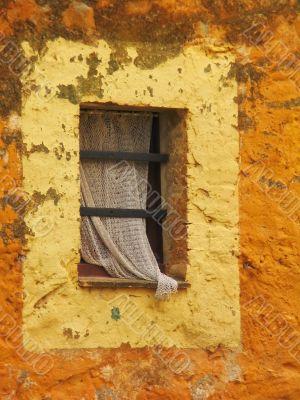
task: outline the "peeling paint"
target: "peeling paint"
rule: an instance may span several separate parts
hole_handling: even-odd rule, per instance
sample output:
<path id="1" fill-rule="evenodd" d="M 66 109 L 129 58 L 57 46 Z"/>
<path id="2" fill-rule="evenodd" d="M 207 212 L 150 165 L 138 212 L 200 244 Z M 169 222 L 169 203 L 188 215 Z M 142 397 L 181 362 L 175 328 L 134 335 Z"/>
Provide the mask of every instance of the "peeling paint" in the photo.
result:
<path id="1" fill-rule="evenodd" d="M 187 278 L 192 284 L 192 288 L 176 294 L 171 301 L 157 306 L 152 292 L 142 289 L 129 289 L 125 293 L 140 294 L 136 299 L 137 307 L 153 321 L 159 321 L 159 326 L 178 347 L 194 347 L 223 345 L 234 348 L 240 343 L 238 260 L 238 212 L 237 189 L 239 138 L 233 125 L 237 125 L 237 87 L 234 79 L 225 80 L 232 63 L 232 56 L 225 47 L 221 54 L 211 52 L 208 56 L 201 46 L 193 46 L 171 58 L 167 48 L 161 47 L 152 62 L 145 53 L 145 65 L 136 66 L 136 47 L 128 47 L 126 53 L 132 61 L 112 73 L 108 69 L 115 49 L 103 40 L 90 45 L 60 39 L 47 43 L 48 50 L 39 60 L 38 66 L 52 83 L 61 90 L 45 104 L 41 104 L 34 94 L 24 94 L 21 123 L 25 143 L 37 143 L 36 137 L 49 149 L 49 153 L 34 153 L 29 158 L 23 157 L 24 188 L 34 199 L 39 214 L 51 215 L 56 223 L 47 237 L 31 237 L 24 267 L 24 286 L 34 298 L 40 298 L 53 289 L 53 284 L 66 283 L 63 293 L 57 289 L 47 300 L 46 308 L 32 309 L 32 303 L 24 302 L 24 332 L 48 348 L 93 347 L 117 347 L 126 341 L 134 347 L 161 344 L 159 338 L 145 337 L 141 340 L 129 326 L 124 326 L 124 335 L 119 335 L 118 324 L 111 325 L 111 308 L 95 291 L 88 293 L 76 286 L 76 263 L 79 259 L 79 215 L 78 146 L 79 103 L 88 101 L 129 105 L 177 108 L 187 111 L 164 117 L 166 126 L 171 129 L 181 150 L 173 149 L 178 159 L 170 173 L 187 188 L 187 195 L 172 193 L 168 198 L 175 209 L 187 210 L 188 238 L 184 243 L 165 243 L 165 248 L 176 262 L 166 266 L 169 273 L 180 276 L 187 271 Z M 67 311 L 70 319 L 69 328 L 80 333 L 80 338 L 74 344 L 58 333 L 63 316 Z M 38 270 L 42 284 L 37 287 L 32 284 L 32 270 Z M 201 165 L 190 160 L 190 153 L 182 154 L 182 148 L 192 149 L 194 159 L 201 160 Z M 208 65 L 216 65 L 211 69 L 209 81 L 206 74 L 198 74 Z M 69 60 L 78 54 L 82 55 L 84 62 L 74 64 Z M 107 289 L 105 298 L 109 301 L 116 297 L 115 291 Z M 63 259 L 72 259 L 67 271 L 60 266 Z M 228 83 L 220 96 L 218 88 L 222 79 Z M 28 214 L 25 219 L 28 227 L 32 228 L 32 215 Z M 49 339 L 48 319 L 53 319 L 51 336 Z M 183 79 L 178 80 L 178 68 L 182 68 Z M 103 313 L 92 312 L 96 303 Z M 212 265 L 216 275 L 215 279 L 210 278 Z M 210 302 L 212 292 L 219 301 Z M 90 334 L 86 338 L 83 333 L 88 326 Z M 194 312 L 201 309 L 205 303 L 206 312 Z M 33 51 L 23 44 L 28 54 Z M 186 145 L 180 135 L 186 135 Z M 46 170 L 40 168 L 41 164 L 48 166 Z M 73 299 L 69 306 L 65 299 Z M 209 196 L 198 196 L 201 191 Z M 30 117 L 34 111 L 35 121 Z M 63 236 L 64 246 L 60 244 Z M 202 244 L 199 249 L 200 236 Z"/>
<path id="2" fill-rule="evenodd" d="M 121 319 L 121 315 L 120 311 L 118 307 L 114 307 L 113 309 L 112 307 L 111 314 L 111 318 L 115 320 L 116 321 L 120 319 Z"/>
<path id="3" fill-rule="evenodd" d="M 89 67 L 87 77 L 80 76 L 76 77 L 77 85 L 64 85 L 62 84 L 58 85 L 59 92 L 58 93 L 58 97 L 67 99 L 73 104 L 79 104 L 81 100 L 84 95 L 92 95 L 94 94 L 101 98 L 103 93 L 102 84 L 102 75 L 97 73 L 97 68 L 101 61 L 97 57 L 96 53 L 91 53 L 86 61 Z"/>
<path id="4" fill-rule="evenodd" d="M 53 188 L 50 187 L 45 194 L 40 193 L 42 192 L 34 191 L 32 195 L 32 199 L 35 204 L 39 205 L 43 203 L 47 200 L 49 199 L 53 200 L 55 206 L 56 205 L 57 205 L 61 197 L 61 195 L 57 193 L 57 191 Z"/>
<path id="5" fill-rule="evenodd" d="M 150 104 L 160 93 L 156 85 L 161 85 L 161 77 L 155 69 L 172 63 L 172 59 L 189 52 L 190 47 L 199 45 L 207 56 L 224 50 L 217 50 L 220 43 L 237 55 L 228 71 L 228 80 L 239 81 L 238 94 L 233 98 L 242 116 L 240 127 L 240 157 L 243 170 L 254 160 L 263 159 L 269 169 L 276 171 L 277 181 L 264 183 L 266 189 L 281 191 L 273 185 L 285 184 L 299 196 L 299 90 L 286 77 L 296 72 L 292 64 L 282 74 L 278 59 L 284 60 L 284 52 L 276 60 L 267 60 L 271 50 L 266 40 L 255 46 L 256 38 L 244 33 L 253 26 L 264 26 L 274 37 L 274 43 L 284 44 L 298 66 L 300 38 L 299 0 L 281 0 L 276 2 L 263 0 L 203 1 L 186 0 L 125 1 L 124 0 L 85 0 L 84 2 L 67 0 L 0 0 L 0 178 L 8 176 L 21 188 L 23 175 L 21 161 L 23 153 L 25 169 L 29 160 L 34 173 L 25 173 L 33 183 L 29 193 L 36 191 L 44 195 L 50 186 L 64 195 L 71 205 L 78 194 L 69 182 L 78 182 L 74 166 L 78 162 L 78 150 L 73 140 L 78 133 L 63 119 L 57 123 L 57 130 L 38 132 L 31 141 L 27 121 L 20 132 L 18 117 L 28 98 L 34 95 L 38 104 L 43 83 L 38 79 L 22 85 L 20 73 L 26 64 L 31 63 L 27 73 L 32 73 L 49 50 L 47 43 L 63 37 L 72 46 L 73 41 L 90 47 L 89 53 L 79 48 L 65 62 L 73 67 L 58 81 L 54 78 L 61 73 L 58 67 L 53 75 L 53 92 L 59 91 L 57 84 L 73 86 L 61 89 L 65 92 L 60 104 L 68 116 L 76 114 L 81 95 L 76 77 L 88 78 L 88 67 L 86 61 L 98 40 L 104 39 L 113 53 L 103 60 L 103 68 L 99 65 L 105 97 L 106 82 L 110 89 L 134 59 L 142 67 L 136 71 L 136 77 L 141 73 L 144 83 L 133 88 L 132 103 Z M 26 302 L 31 298 L 40 308 L 33 309 L 39 316 L 29 328 L 34 331 L 36 322 L 52 340 L 48 328 L 56 324 L 57 316 L 49 313 L 57 307 L 58 298 L 55 292 L 47 300 L 42 298 L 53 289 L 40 284 L 40 269 L 35 266 L 47 264 L 48 242 L 64 241 L 64 245 L 76 249 L 75 241 L 69 243 L 69 236 L 74 237 L 71 213 L 60 219 L 65 197 L 55 206 L 52 199 L 43 202 L 36 211 L 54 215 L 56 223 L 65 222 L 66 227 L 59 225 L 59 234 L 42 241 L 40 259 L 30 260 L 34 267 L 30 271 L 31 285 L 37 288 L 34 298 L 26 292 L 22 295 L 22 263 L 34 233 L 23 221 L 23 213 L 14 213 L 15 198 L 6 196 L 0 200 L 0 283 L 1 361 L 0 362 L 0 396 L 51 400 L 60 398 L 103 399 L 110 398 L 190 400 L 194 398 L 229 398 L 233 400 L 300 399 L 299 365 L 275 335 L 271 335 L 243 306 L 259 294 L 281 315 L 288 317 L 295 330 L 300 331 L 297 320 L 299 306 L 298 251 L 299 244 L 296 225 L 282 214 L 264 193 L 243 175 L 239 177 L 240 240 L 243 351 L 240 349 L 233 355 L 222 347 L 205 351 L 201 349 L 183 349 L 191 361 L 192 369 L 178 376 L 169 370 L 162 360 L 169 355 L 169 349 L 147 347 L 139 350 L 124 344 L 117 349 L 82 349 L 81 342 L 87 334 L 97 337 L 101 329 L 87 331 L 88 322 L 82 323 L 86 309 L 74 313 L 70 322 L 64 318 L 56 325 L 60 336 L 65 338 L 62 349 L 50 352 L 54 367 L 46 375 L 39 376 L 30 360 L 36 361 L 37 366 L 40 354 L 30 352 L 29 359 L 23 357 L 28 354 L 22 346 L 22 335 L 20 333 L 24 295 Z M 190 142 L 189 163 L 196 166 L 194 180 L 201 183 L 194 193 L 194 204 L 205 224 L 195 226 L 193 249 L 208 254 L 207 243 L 222 242 L 222 231 L 217 239 L 211 232 L 208 237 L 202 227 L 210 223 L 220 227 L 225 222 L 209 208 L 207 192 L 214 198 L 217 192 L 208 187 L 202 176 L 211 168 L 201 151 Z M 51 281 L 54 275 L 63 286 L 65 298 L 63 317 L 71 315 L 67 301 L 70 286 L 77 280 L 73 269 L 75 250 L 69 255 L 58 246 L 59 259 L 63 259 L 63 267 L 53 255 L 49 263 L 47 279 Z M 183 58 L 172 72 L 167 71 L 169 86 L 165 90 L 180 90 L 190 75 Z M 204 115 L 216 112 L 215 118 L 219 125 L 223 123 L 216 111 L 207 104 L 194 111 L 201 115 L 200 120 L 191 125 L 190 137 L 207 135 L 207 128 L 201 119 Z M 205 280 L 210 280 L 208 288 L 219 275 L 218 267 L 207 258 L 195 268 L 205 271 Z M 206 63 L 194 61 L 198 71 L 197 80 L 203 73 L 207 80 L 220 64 L 209 59 Z M 218 302 L 218 297 L 202 298 L 201 304 L 194 309 L 195 325 L 199 325 L 198 314 L 210 315 L 210 302 Z M 110 323 L 120 326 L 110 319 L 110 308 L 103 308 L 99 299 L 106 298 L 107 292 L 98 293 L 91 305 L 94 314 L 106 312 Z M 20 54 L 13 63 L 4 62 L 7 57 L 4 44 L 12 40 Z M 17 327 L 12 336 L 5 335 L 3 316 L 8 314 Z M 44 163 L 58 166 L 51 183 L 43 179 Z M 179 324 L 173 329 L 178 333 L 186 331 L 192 338 L 195 331 L 193 323 L 183 327 Z M 225 139 L 223 145 L 227 152 L 223 157 L 216 157 L 215 163 L 232 156 L 231 144 Z M 21 43 L 27 42 L 32 51 L 23 64 Z M 220 80 L 218 97 L 226 90 L 227 80 Z M 212 173 L 212 178 L 226 170 L 226 162 Z M 204 68 L 211 62 L 212 72 L 204 73 Z M 63 336 L 64 328 L 77 338 Z M 68 81 L 79 66 L 83 70 Z M 173 77 L 181 81 L 180 87 L 173 84 Z M 198 337 L 205 334 L 205 326 L 198 331 Z M 154 98 L 151 98 L 147 85 L 154 90 Z M 28 118 L 34 120 L 38 115 L 33 111 Z M 150 304 L 148 293 L 140 293 Z M 128 332 L 122 328 L 119 333 L 126 337 Z M 42 153 L 35 146 L 45 145 Z M 33 177 L 40 175 L 39 186 Z M 152 59 L 151 51 L 160 50 Z M 107 72 L 111 72 L 112 81 L 107 79 Z M 183 306 L 178 322 L 186 310 Z M 77 291 L 72 292 L 72 300 L 76 298 Z M 192 99 L 198 92 L 188 93 Z M 56 59 L 56 66 L 60 66 L 60 59 Z M 194 297 L 184 302 L 193 303 Z M 143 48 L 149 48 L 143 56 Z M 66 148 L 62 151 L 59 142 Z M 40 124 L 36 119 L 33 126 Z"/>

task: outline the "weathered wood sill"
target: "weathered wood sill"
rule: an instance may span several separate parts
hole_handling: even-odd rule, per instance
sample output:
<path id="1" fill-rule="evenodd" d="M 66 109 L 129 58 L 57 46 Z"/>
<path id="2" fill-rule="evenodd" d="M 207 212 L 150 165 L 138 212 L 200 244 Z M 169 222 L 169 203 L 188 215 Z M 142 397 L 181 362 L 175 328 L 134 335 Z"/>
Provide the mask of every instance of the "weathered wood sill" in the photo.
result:
<path id="1" fill-rule="evenodd" d="M 157 285 L 157 282 L 138 279 L 113 278 L 108 275 L 102 267 L 96 266 L 88 264 L 80 263 L 78 266 L 78 282 L 80 287 L 91 288 L 145 288 L 156 289 Z M 190 283 L 185 281 L 178 281 L 178 289 L 185 289 L 190 287 Z"/>

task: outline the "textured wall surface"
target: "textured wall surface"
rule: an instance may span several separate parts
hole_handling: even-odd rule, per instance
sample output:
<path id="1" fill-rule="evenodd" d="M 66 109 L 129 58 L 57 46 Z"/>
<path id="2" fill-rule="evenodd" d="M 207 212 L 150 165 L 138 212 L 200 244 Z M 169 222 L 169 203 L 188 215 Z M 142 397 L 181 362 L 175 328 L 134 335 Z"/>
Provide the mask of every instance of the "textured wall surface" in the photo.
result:
<path id="1" fill-rule="evenodd" d="M 0 399 L 191 399 L 192 400 L 250 399 L 251 400 L 298 400 L 300 397 L 299 278 L 300 171 L 299 171 L 300 16 L 298 2 L 292 0 L 160 1 L 86 0 L 86 1 L 4 0 L 0 2 Z M 238 125 L 233 126 L 240 138 L 239 196 L 241 348 L 230 349 L 225 344 L 202 349 L 173 347 L 168 350 L 161 347 L 132 348 L 127 342 L 117 349 L 58 349 L 45 352 L 40 345 L 50 348 L 52 339 L 64 337 L 64 343 L 77 343 L 91 333 L 77 329 L 74 319 L 68 320 L 69 310 L 75 315 L 78 304 L 65 297 L 66 308 L 45 323 L 52 297 L 63 301 L 61 282 L 70 289 L 75 279 L 72 266 L 78 256 L 74 253 L 57 269 L 55 266 L 57 258 L 47 249 L 69 250 L 59 243 L 75 238 L 77 229 L 45 243 L 53 224 L 68 215 L 62 206 L 70 195 L 70 204 L 76 204 L 77 190 L 71 181 L 76 179 L 76 138 L 67 127 L 73 126 L 78 111 L 78 100 L 89 94 L 94 100 L 100 94 L 93 92 L 102 82 L 113 82 L 127 68 L 141 72 L 162 69 L 192 52 L 196 58 L 195 71 L 204 60 L 211 59 L 211 72 L 205 63 L 203 74 L 209 82 L 210 76 L 218 76 L 218 66 L 213 64 L 215 58 L 220 56 L 220 70 L 226 71 L 225 88 L 215 95 L 213 105 L 225 103 L 226 85 L 239 82 L 235 100 L 238 109 Z M 46 108 L 56 100 L 52 96 L 53 79 L 56 84 L 62 70 L 54 62 L 50 81 L 48 71 L 42 65 L 58 42 L 67 43 L 59 64 L 75 46 L 88 49 L 100 43 L 108 43 L 106 53 L 110 58 L 96 66 L 87 49 L 82 61 L 76 57 L 72 62 L 81 73 L 72 72 L 74 82 L 66 75 L 59 89 L 57 103 L 73 116 L 67 121 L 53 121 Z M 212 182 L 205 182 L 202 168 L 203 148 L 190 148 L 196 153 L 189 160 L 190 169 L 199 171 L 199 180 L 190 174 L 190 217 L 195 213 L 204 223 L 213 216 L 213 226 L 228 226 L 225 216 L 210 208 L 204 192 L 196 194 L 195 186 L 230 199 L 230 187 L 223 190 L 224 194 L 213 188 Z M 226 160 L 219 156 L 228 151 L 231 156 L 236 150 L 225 147 L 226 138 L 217 133 L 225 148 L 211 165 L 226 173 Z M 54 176 L 51 183 L 43 160 L 51 160 L 50 167 L 56 170 L 59 163 L 68 173 Z M 32 179 L 43 178 L 43 170 L 47 176 L 38 189 L 28 185 L 35 168 L 38 171 Z M 194 312 L 197 321 L 212 320 L 213 316 L 200 314 L 207 304 L 202 304 Z M 50 129 L 60 122 L 67 128 L 59 141 L 59 131 Z M 51 332 L 51 326 L 59 326 L 57 319 L 64 320 L 65 331 Z M 45 126 L 49 122 L 49 133 L 28 129 L 30 126 Z M 42 338 L 37 336 L 29 321 L 41 326 Z M 112 307 L 125 305 L 127 296 L 116 299 Z M 136 312 L 135 304 L 140 300 L 130 295 L 130 310 Z M 196 268 L 206 276 L 210 266 L 202 264 Z M 131 318 L 126 329 L 140 331 Z M 39 254 L 39 259 L 29 264 L 30 254 Z M 182 83 L 190 81 L 190 76 L 182 74 Z M 197 344 L 202 331 L 190 340 Z M 148 94 L 142 91 L 140 101 L 145 102 Z M 42 293 L 48 294 L 51 283 L 53 291 L 48 299 Z M 23 324 L 30 335 L 23 337 Z M 49 287 L 46 289 L 45 274 L 48 273 Z M 197 132 L 188 131 L 192 141 Z M 35 95 L 36 106 L 34 110 L 31 101 Z M 220 300 L 212 293 L 212 303 Z M 110 319 L 110 323 L 119 324 L 120 320 Z M 47 272 L 40 269 L 41 264 L 47 266 Z M 225 342 L 226 330 L 219 342 Z M 49 346 L 45 343 L 48 328 Z M 195 239 L 197 245 L 206 238 Z M 183 343 L 187 337 L 177 337 Z M 191 96 L 206 98 L 198 93 Z"/>
<path id="2" fill-rule="evenodd" d="M 47 51 L 35 65 L 44 73 L 46 81 L 51 83 L 49 90 L 55 94 L 46 101 L 32 92 L 28 95 L 24 91 L 20 126 L 27 149 L 42 146 L 43 151 L 25 154 L 23 158 L 23 188 L 30 197 L 40 198 L 36 208 L 32 209 L 25 218 L 26 224 L 33 233 L 36 229 L 36 221 L 43 217 L 49 220 L 49 232 L 32 237 L 28 234 L 27 256 L 23 266 L 25 298 L 23 316 L 24 336 L 39 342 L 43 348 L 117 347 L 128 342 L 133 346 L 158 345 L 185 347 L 225 345 L 229 347 L 238 347 L 240 338 L 238 251 L 238 203 L 237 194 L 239 143 L 237 129 L 237 106 L 233 99 L 237 96 L 236 81 L 231 77 L 227 78 L 233 61 L 226 49 L 216 48 L 216 55 L 206 56 L 202 49 L 194 46 L 175 57 L 151 69 L 141 69 L 133 64 L 138 55 L 133 47 L 126 49 L 128 64 L 117 71 L 111 72 L 108 65 L 112 59 L 111 50 L 105 41 L 89 46 L 64 40 L 46 43 Z M 192 288 L 180 292 L 166 302 L 157 302 L 151 290 L 90 290 L 79 288 L 76 281 L 77 264 L 79 260 L 79 184 L 78 147 L 79 103 L 89 101 L 111 102 L 123 105 L 166 107 L 188 109 L 186 124 L 189 151 L 188 178 L 188 251 L 189 267 L 187 277 Z M 123 295 L 134 299 L 140 334 L 126 324 L 125 305 L 114 299 Z M 117 321 L 111 318 L 111 311 L 117 305 L 122 317 Z M 25 78 L 37 85 L 34 74 Z M 152 332 L 154 323 L 162 335 Z M 55 193 L 55 198 L 46 197 L 49 192 Z M 28 48 L 27 57 L 33 54 Z"/>

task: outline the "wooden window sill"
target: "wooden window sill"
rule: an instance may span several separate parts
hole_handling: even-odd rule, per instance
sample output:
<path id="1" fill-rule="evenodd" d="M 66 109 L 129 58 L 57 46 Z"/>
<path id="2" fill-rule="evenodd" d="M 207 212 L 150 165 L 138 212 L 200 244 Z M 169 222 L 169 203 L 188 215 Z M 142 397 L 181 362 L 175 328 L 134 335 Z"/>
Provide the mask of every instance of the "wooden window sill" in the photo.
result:
<path id="1" fill-rule="evenodd" d="M 108 275 L 103 268 L 91 264 L 79 263 L 78 266 L 78 282 L 80 287 L 91 288 L 147 288 L 156 289 L 157 285 L 157 282 L 138 279 L 113 278 Z M 185 281 L 178 281 L 178 289 L 184 289 L 190 287 L 190 283 Z"/>

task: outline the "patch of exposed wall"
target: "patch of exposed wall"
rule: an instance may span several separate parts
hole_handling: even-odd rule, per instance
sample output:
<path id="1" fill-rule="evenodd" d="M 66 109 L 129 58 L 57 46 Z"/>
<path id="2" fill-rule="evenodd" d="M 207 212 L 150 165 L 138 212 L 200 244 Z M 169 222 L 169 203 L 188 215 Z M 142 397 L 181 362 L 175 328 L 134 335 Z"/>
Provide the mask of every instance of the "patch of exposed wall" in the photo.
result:
<path id="1" fill-rule="evenodd" d="M 28 237 L 28 251 L 23 270 L 25 298 L 23 313 L 23 335 L 38 341 L 45 349 L 62 348 L 117 347 L 127 342 L 134 347 L 157 344 L 182 347 L 215 347 L 221 344 L 234 348 L 240 344 L 239 288 L 238 265 L 238 200 L 237 187 L 239 152 L 239 141 L 237 129 L 236 81 L 228 75 L 233 58 L 227 48 L 211 47 L 207 56 L 201 46 L 189 47 L 176 56 L 154 66 L 138 68 L 138 54 L 134 46 L 128 45 L 126 63 L 116 66 L 112 50 L 106 42 L 100 40 L 95 47 L 59 39 L 47 43 L 47 51 L 35 64 L 43 72 L 46 83 L 43 97 L 34 91 L 34 72 L 32 90 L 23 94 L 21 127 L 26 148 L 36 150 L 23 155 L 24 190 L 36 199 L 36 205 L 26 217 L 27 226 L 34 232 L 37 218 L 44 219 L 46 227 L 42 234 Z M 76 281 L 76 264 L 79 259 L 79 206 L 78 131 L 79 105 L 81 101 L 113 102 L 123 105 L 187 108 L 188 166 L 188 219 L 189 225 L 188 248 L 189 263 L 187 277 L 192 285 L 190 289 L 174 295 L 170 301 L 159 303 L 154 300 L 153 292 L 142 289 L 110 290 L 87 290 L 78 288 Z M 139 324 L 142 316 L 149 329 L 142 335 L 125 317 L 125 308 L 129 298 Z M 26 42 L 22 44 L 27 56 L 37 55 Z M 150 334 L 149 323 L 163 333 L 155 336 Z"/>

